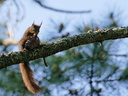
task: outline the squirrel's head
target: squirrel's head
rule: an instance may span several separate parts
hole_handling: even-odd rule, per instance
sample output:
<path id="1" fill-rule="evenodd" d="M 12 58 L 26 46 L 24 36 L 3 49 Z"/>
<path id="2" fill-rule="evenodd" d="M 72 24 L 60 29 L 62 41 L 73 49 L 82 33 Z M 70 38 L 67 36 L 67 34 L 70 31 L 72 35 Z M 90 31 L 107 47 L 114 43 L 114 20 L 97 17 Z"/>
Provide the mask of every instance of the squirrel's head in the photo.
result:
<path id="1" fill-rule="evenodd" d="M 35 25 L 34 22 L 30 28 L 30 32 L 34 34 L 34 36 L 37 36 L 39 32 L 39 30 L 42 24 L 42 21 L 40 25 Z"/>

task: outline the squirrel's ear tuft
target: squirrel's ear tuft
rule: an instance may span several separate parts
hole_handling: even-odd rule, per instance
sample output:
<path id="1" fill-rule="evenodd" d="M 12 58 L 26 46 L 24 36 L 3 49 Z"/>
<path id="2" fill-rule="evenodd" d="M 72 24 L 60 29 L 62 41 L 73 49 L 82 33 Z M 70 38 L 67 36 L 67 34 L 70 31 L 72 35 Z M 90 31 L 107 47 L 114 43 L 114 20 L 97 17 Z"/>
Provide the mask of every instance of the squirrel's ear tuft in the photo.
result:
<path id="1" fill-rule="evenodd" d="M 33 27 L 34 25 L 34 20 L 32 25 Z"/>
<path id="2" fill-rule="evenodd" d="M 40 28 L 42 26 L 42 22 L 41 21 Z"/>

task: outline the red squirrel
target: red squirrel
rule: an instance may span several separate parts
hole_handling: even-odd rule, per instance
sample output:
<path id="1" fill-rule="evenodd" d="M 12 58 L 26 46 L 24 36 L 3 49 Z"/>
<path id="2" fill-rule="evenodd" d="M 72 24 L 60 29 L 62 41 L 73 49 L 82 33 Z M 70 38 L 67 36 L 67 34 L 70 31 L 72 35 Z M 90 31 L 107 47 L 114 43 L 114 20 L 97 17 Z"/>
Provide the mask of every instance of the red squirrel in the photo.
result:
<path id="1" fill-rule="evenodd" d="M 25 32 L 23 36 L 19 42 L 19 50 L 21 51 L 26 50 L 30 50 L 39 46 L 40 45 L 40 41 L 37 35 L 38 35 L 40 27 L 41 27 L 42 23 L 40 25 L 36 25 L 33 23 Z M 41 89 L 39 85 L 35 83 L 34 76 L 33 78 L 33 73 L 29 65 L 29 62 L 23 62 L 25 63 L 20 63 L 20 68 L 22 76 L 22 78 L 24 82 L 25 85 L 30 92 L 34 94 L 37 94 L 41 92 Z M 47 67 L 46 61 L 45 63 L 45 58 L 43 58 L 45 64 Z"/>

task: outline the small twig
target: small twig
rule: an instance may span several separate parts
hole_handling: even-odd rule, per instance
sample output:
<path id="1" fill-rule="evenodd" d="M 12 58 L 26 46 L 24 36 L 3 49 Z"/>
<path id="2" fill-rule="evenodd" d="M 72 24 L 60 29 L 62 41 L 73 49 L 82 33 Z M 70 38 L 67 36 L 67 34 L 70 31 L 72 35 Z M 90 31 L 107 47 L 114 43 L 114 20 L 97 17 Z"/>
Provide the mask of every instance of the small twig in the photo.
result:
<path id="1" fill-rule="evenodd" d="M 109 54 L 109 56 L 116 56 L 127 57 L 128 55 L 126 54 Z"/>
<path id="2" fill-rule="evenodd" d="M 70 11 L 58 9 L 47 6 L 43 4 L 38 0 L 35 0 L 35 2 L 36 2 L 41 6 L 44 8 L 54 11 L 58 12 L 67 13 L 77 14 L 84 13 L 90 13 L 91 11 L 92 10 L 88 10 L 84 11 L 86 10 L 82 11 Z"/>
<path id="3" fill-rule="evenodd" d="M 95 80 L 94 82 L 100 83 L 101 82 L 110 82 L 119 81 L 119 79 L 106 79 L 102 80 Z"/>
<path id="4" fill-rule="evenodd" d="M 90 83 L 89 81 L 91 90 L 90 95 L 91 96 L 93 96 L 94 87 L 93 86 L 93 79 L 92 81 L 93 77 L 94 69 L 93 70 L 94 64 L 92 62 L 91 67 L 91 71 L 90 75 L 91 73 L 90 78 Z"/>

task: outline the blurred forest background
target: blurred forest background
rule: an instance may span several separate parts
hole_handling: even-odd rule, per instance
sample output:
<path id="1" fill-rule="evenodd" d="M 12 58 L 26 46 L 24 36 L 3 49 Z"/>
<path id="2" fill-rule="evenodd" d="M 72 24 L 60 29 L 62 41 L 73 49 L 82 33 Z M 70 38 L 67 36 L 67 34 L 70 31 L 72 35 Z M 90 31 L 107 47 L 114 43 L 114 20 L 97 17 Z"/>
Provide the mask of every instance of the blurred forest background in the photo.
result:
<path id="1" fill-rule="evenodd" d="M 113 40 L 103 41 L 101 46 L 99 42 L 96 43 L 79 46 L 56 54 L 48 57 L 46 59 L 49 66 L 45 67 L 41 59 L 36 60 L 29 62 L 31 63 L 31 67 L 33 71 L 37 82 L 42 88 L 42 93 L 37 96 L 128 96 L 128 58 L 127 52 L 128 54 L 127 48 L 128 49 L 127 39 L 119 39 Z M 119 27 L 123 26 L 127 16 L 123 16 L 123 11 L 119 10 L 117 6 L 110 10 L 105 10 L 99 14 L 100 16 L 98 23 L 95 22 L 95 18 L 92 18 L 87 24 L 83 18 L 82 14 L 88 15 L 94 12 L 93 10 L 79 11 L 67 11 L 59 9 L 55 9 L 49 6 L 46 0 L 28 0 L 31 4 L 27 4 L 27 7 L 24 7 L 24 5 L 27 0 L 5 0 L 0 0 L 0 15 L 1 13 L 0 20 L 0 54 L 14 51 L 18 51 L 17 44 L 20 39 L 25 31 L 33 22 L 33 21 L 39 24 L 43 21 L 43 25 L 41 31 L 40 36 L 42 43 L 48 43 L 56 41 L 62 38 L 70 37 L 70 36 L 87 32 L 89 30 L 96 30 L 106 28 L 110 28 Z M 20 74 L 19 65 L 14 65 L 0 70 L 0 96 L 34 96 L 25 87 Z M 42 16 L 43 8 L 45 9 L 46 13 L 50 10 L 51 14 L 56 13 L 59 19 L 49 18 L 47 21 L 40 17 Z M 28 10 L 30 5 L 34 7 L 31 7 L 31 11 L 35 10 L 37 14 L 28 14 L 26 10 Z M 27 22 L 20 25 L 26 19 L 26 15 L 30 17 L 29 21 L 27 17 Z M 34 21 L 31 17 L 40 18 L 40 21 Z M 75 18 L 76 15 L 80 18 Z M 66 6 L 65 4 L 61 6 Z M 48 22 L 47 24 L 44 22 Z"/>

